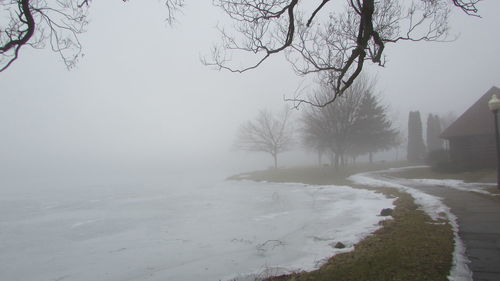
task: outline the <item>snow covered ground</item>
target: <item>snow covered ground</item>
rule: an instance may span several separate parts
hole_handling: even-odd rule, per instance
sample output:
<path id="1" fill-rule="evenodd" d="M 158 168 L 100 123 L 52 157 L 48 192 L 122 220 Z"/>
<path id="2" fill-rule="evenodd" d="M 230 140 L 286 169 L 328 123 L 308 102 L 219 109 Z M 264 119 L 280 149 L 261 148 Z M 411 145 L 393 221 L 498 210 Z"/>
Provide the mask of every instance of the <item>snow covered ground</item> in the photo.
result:
<path id="1" fill-rule="evenodd" d="M 313 269 L 326 258 L 337 252 L 351 250 L 353 244 L 378 228 L 378 222 L 385 218 L 377 216 L 382 208 L 393 207 L 393 200 L 370 191 L 334 186 L 306 186 L 302 184 L 284 184 L 225 181 L 207 181 L 193 179 L 159 184 L 121 184 L 72 186 L 68 185 L 15 187 L 7 185 L 0 186 L 0 280 L 18 281 L 35 280 L 39 281 L 138 280 L 204 280 L 250 279 L 254 275 Z M 343 250 L 334 249 L 331 245 L 341 241 L 349 247 Z"/>
<path id="2" fill-rule="evenodd" d="M 463 191 L 473 192 L 495 196 L 499 196 L 499 194 L 492 193 L 485 189 L 487 187 L 495 187 L 497 184 L 485 183 L 466 183 L 462 180 L 444 179 L 408 179 L 407 181 L 417 184 L 435 186 L 446 188 L 451 188 Z"/>

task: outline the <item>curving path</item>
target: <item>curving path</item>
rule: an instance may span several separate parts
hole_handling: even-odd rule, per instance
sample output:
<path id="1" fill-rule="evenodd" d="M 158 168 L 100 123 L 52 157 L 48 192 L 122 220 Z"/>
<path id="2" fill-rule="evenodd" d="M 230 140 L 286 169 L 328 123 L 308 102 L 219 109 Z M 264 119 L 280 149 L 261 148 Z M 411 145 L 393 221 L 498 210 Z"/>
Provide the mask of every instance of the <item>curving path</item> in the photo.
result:
<path id="1" fill-rule="evenodd" d="M 469 267 L 473 274 L 473 280 L 480 281 L 496 281 L 500 280 L 500 198 L 495 198 L 494 196 L 465 191 L 458 190 L 439 185 L 422 185 L 410 180 L 398 179 L 391 177 L 390 174 L 385 174 L 387 179 L 399 181 L 405 185 L 435 196 L 441 197 L 443 202 L 451 209 L 451 212 L 457 216 L 459 227 L 459 234 L 466 247 L 466 254 L 470 261 Z"/>

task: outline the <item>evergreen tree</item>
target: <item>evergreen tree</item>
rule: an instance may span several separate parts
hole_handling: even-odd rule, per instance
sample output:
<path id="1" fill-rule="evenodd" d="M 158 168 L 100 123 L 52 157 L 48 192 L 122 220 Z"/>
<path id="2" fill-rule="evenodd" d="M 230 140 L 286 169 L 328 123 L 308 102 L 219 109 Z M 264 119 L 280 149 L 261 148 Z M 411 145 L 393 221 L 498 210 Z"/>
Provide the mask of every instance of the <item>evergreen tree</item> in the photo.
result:
<path id="1" fill-rule="evenodd" d="M 412 163 L 423 163 L 425 156 L 425 145 L 423 141 L 423 137 L 422 124 L 419 111 L 412 111 L 409 113 L 408 130 L 408 135 L 407 160 Z"/>
<path id="2" fill-rule="evenodd" d="M 434 151 L 442 150 L 443 148 L 443 142 L 441 138 L 439 136 L 441 132 L 441 128 L 440 119 L 438 115 L 429 114 L 427 121 L 426 139 L 428 151 L 430 153 Z"/>
<path id="3" fill-rule="evenodd" d="M 358 152 L 357 154 L 364 154 L 368 153 L 370 162 L 373 160 L 373 153 L 391 148 L 398 144 L 398 131 L 392 127 L 392 123 L 387 116 L 387 107 L 381 104 L 378 98 L 370 92 L 368 92 L 364 95 L 358 110 L 355 134 L 354 134 L 352 147 L 353 153 Z"/>

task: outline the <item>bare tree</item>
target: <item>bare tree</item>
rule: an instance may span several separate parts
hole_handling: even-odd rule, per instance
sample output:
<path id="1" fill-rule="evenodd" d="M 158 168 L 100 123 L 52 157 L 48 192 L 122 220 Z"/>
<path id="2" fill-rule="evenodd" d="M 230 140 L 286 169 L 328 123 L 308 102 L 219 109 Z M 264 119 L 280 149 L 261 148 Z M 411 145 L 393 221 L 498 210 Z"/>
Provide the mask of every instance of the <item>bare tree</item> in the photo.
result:
<path id="1" fill-rule="evenodd" d="M 324 153 L 328 152 L 330 145 L 330 139 L 329 135 L 328 130 L 326 130 L 324 122 L 318 122 L 317 116 L 315 116 L 314 110 L 310 109 L 311 110 L 306 110 L 301 119 L 302 126 L 301 129 L 301 138 L 303 147 L 307 150 L 312 150 L 316 152 L 318 157 L 318 165 L 321 166 L 322 164 L 322 157 Z"/>
<path id="2" fill-rule="evenodd" d="M 305 138 L 316 139 L 317 145 L 326 146 L 334 155 L 333 164 L 337 167 L 345 162 L 345 154 L 348 150 L 352 140 L 351 136 L 355 133 L 355 127 L 357 115 L 357 111 L 362 101 L 363 91 L 360 90 L 361 82 L 353 83 L 353 86 L 346 90 L 346 95 L 338 98 L 335 103 L 331 103 L 322 108 L 318 107 L 309 107 L 305 109 L 302 118 L 304 128 L 302 132 L 306 134 Z M 319 104 L 325 103 L 335 95 L 335 89 L 327 84 L 322 84 L 318 92 L 309 98 Z"/>
<path id="3" fill-rule="evenodd" d="M 243 72 L 256 68 L 273 55 L 284 52 L 297 73 L 301 75 L 326 71 L 335 73 L 328 82 L 334 86 L 335 94 L 318 106 L 324 106 L 342 94 L 360 74 L 366 60 L 381 66 L 385 64 L 384 51 L 386 44 L 401 41 L 434 41 L 446 39 L 448 30 L 448 16 L 453 5 L 460 8 L 467 14 L 477 16 L 477 3 L 481 0 L 416 0 L 412 1 L 398 0 L 346 0 L 345 11 L 339 13 L 336 1 L 324 0 L 315 2 L 294 0 L 214 0 L 215 5 L 219 6 L 235 23 L 234 28 L 220 28 L 222 40 L 220 45 L 214 46 L 211 59 L 203 61 L 209 65 L 235 72 Z M 256 55 L 256 62 L 240 67 L 234 63 L 234 57 L 241 53 L 251 53 Z M 295 99 L 300 102 L 314 103 L 309 100 Z"/>
<path id="4" fill-rule="evenodd" d="M 91 0 L 2 0 L 0 3 L 0 72 L 4 71 L 18 59 L 21 49 L 25 46 L 30 46 L 34 48 L 43 48 L 47 45 L 60 56 L 68 69 L 74 67 L 78 60 L 82 55 L 82 46 L 78 38 L 80 34 L 86 31 L 88 12 Z M 164 3 L 168 10 L 167 21 L 172 22 L 176 11 L 183 6 L 185 0 L 164 0 Z M 121 0 L 125 2 L 128 0 Z"/>
<path id="5" fill-rule="evenodd" d="M 293 133 L 290 121 L 290 110 L 286 108 L 280 116 L 274 116 L 270 111 L 264 110 L 260 111 L 255 120 L 247 122 L 241 125 L 239 129 L 235 146 L 239 149 L 249 151 L 270 153 L 274 160 L 274 167 L 278 168 L 278 154 L 279 154 L 290 149 L 293 141 Z"/>
<path id="6" fill-rule="evenodd" d="M 307 140 L 306 144 L 310 144 L 315 148 L 325 148 L 334 154 L 333 164 L 337 167 L 346 163 L 346 156 L 350 154 L 354 158 L 359 155 L 369 154 L 371 159 L 372 153 L 390 148 L 398 144 L 396 140 L 398 134 L 396 130 L 392 128 L 392 124 L 387 115 L 387 107 L 382 105 L 374 94 L 375 80 L 370 80 L 365 76 L 361 76 L 346 90 L 346 94 L 338 98 L 335 103 L 331 103 L 323 107 L 310 107 L 306 108 L 302 117 L 303 130 L 302 130 L 303 138 Z M 319 92 L 309 99 L 319 104 L 332 98 L 336 89 L 323 84 Z"/>

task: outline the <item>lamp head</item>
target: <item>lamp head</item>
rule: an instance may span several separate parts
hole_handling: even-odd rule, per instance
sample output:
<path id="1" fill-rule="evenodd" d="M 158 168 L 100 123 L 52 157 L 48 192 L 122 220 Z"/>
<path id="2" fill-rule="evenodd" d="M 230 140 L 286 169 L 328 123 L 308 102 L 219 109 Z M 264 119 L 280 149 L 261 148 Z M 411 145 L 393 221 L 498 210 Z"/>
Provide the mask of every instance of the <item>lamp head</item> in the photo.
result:
<path id="1" fill-rule="evenodd" d="M 493 111 L 498 110 L 500 109 L 500 99 L 497 98 L 496 94 L 493 94 L 491 98 L 488 103 L 488 107 Z"/>

